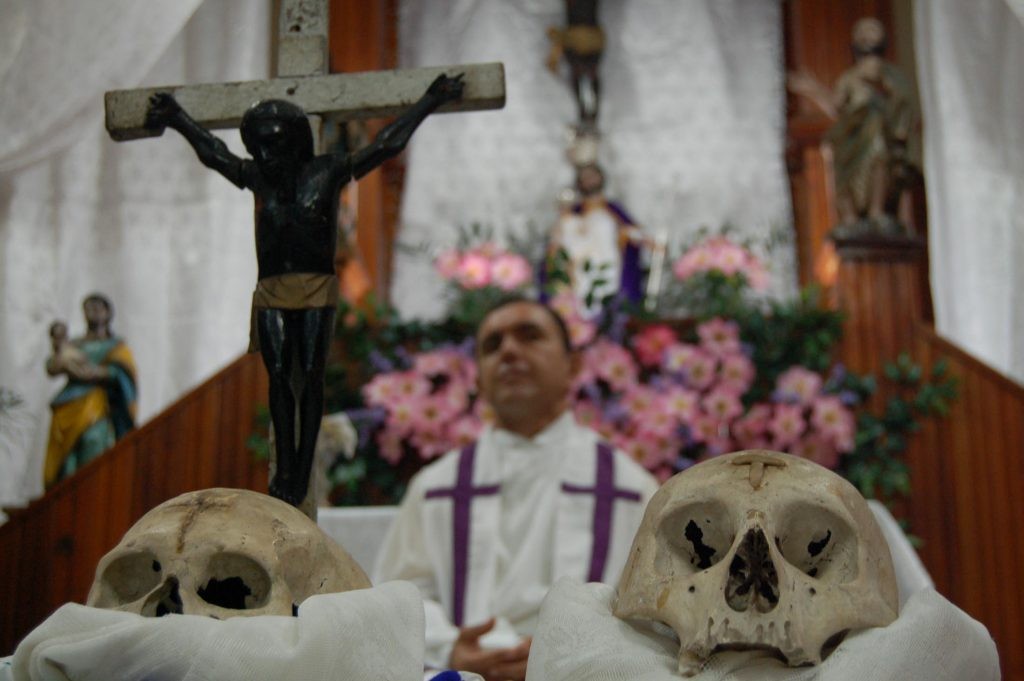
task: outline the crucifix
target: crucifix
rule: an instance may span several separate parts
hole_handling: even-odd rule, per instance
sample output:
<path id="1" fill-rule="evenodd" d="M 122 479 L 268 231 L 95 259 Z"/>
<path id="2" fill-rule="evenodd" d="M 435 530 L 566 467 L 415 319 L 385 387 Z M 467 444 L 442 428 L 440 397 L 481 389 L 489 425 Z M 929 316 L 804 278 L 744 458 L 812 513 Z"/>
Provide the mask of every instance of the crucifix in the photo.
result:
<path id="1" fill-rule="evenodd" d="M 256 198 L 256 244 L 259 278 L 253 300 L 251 348 L 260 350 L 270 378 L 269 401 L 275 436 L 269 493 L 298 507 L 316 520 L 315 479 L 311 474 L 315 446 L 323 413 L 323 379 L 339 292 L 334 266 L 338 201 L 342 187 L 401 151 L 418 125 L 432 112 L 482 110 L 504 106 L 504 75 L 501 63 L 372 73 L 327 75 L 327 0 L 283 0 L 280 13 L 277 77 L 266 81 L 165 87 L 110 92 L 105 95 L 107 130 L 118 142 L 161 134 L 166 126 L 175 129 L 192 145 L 203 164 L 220 173 L 237 186 L 252 190 Z M 307 113 L 339 120 L 398 115 L 369 145 L 350 154 L 315 153 L 313 132 Z M 208 129 L 238 126 L 251 159 L 238 158 Z"/>

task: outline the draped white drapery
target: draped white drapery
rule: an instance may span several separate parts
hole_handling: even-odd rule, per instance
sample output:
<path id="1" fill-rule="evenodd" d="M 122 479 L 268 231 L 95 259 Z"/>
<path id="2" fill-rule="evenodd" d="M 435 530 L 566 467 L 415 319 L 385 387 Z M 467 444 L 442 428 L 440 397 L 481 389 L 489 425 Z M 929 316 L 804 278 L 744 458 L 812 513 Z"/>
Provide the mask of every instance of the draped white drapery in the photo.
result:
<path id="1" fill-rule="evenodd" d="M 251 196 L 201 166 L 189 146 L 174 132 L 157 139 L 114 144 L 103 129 L 103 90 L 138 86 L 263 78 L 269 73 L 269 3 L 240 0 L 163 0 L 140 3 L 132 0 L 8 0 L 0 5 L 0 291 L 0 385 L 21 393 L 34 423 L 30 436 L 0 441 L 0 505 L 18 505 L 41 492 L 41 469 L 49 420 L 48 401 L 63 382 L 47 379 L 43 365 L 49 352 L 48 325 L 55 317 L 67 321 L 72 337 L 85 332 L 80 303 L 94 289 L 108 294 L 115 306 L 114 331 L 132 347 L 139 372 L 139 414 L 143 421 L 246 349 L 250 297 L 255 278 Z M 244 152 L 235 132 L 222 135 L 237 152 Z"/>
<path id="2" fill-rule="evenodd" d="M 600 125 L 603 136 L 601 161 L 608 177 L 608 195 L 619 200 L 650 235 L 666 230 L 674 240 L 692 234 L 702 226 L 716 228 L 731 222 L 741 234 L 766 236 L 771 227 L 790 228 L 791 210 L 784 160 L 784 115 L 781 4 L 762 0 L 639 0 L 601 3 L 599 17 L 607 35 L 602 71 Z M 430 117 L 410 142 L 399 239 L 408 245 L 452 246 L 459 228 L 478 222 L 502 234 L 524 234 L 530 224 L 545 233 L 557 217 L 556 196 L 573 181 L 571 167 L 564 156 L 566 127 L 575 121 L 576 109 L 564 72 L 556 78 L 543 66 L 548 50 L 547 27 L 565 24 L 562 0 L 452 0 L 427 3 L 406 0 L 400 5 L 400 51 L 403 67 L 490 61 L 505 62 L 508 101 L 504 110 Z M 398 252 L 391 299 L 405 315 L 434 317 L 442 310 L 441 285 L 425 257 Z M 773 253 L 773 272 L 780 291 L 791 291 L 795 279 L 792 244 Z"/>
<path id="3" fill-rule="evenodd" d="M 1024 381 L 1024 151 L 1024 3 L 1019 0 L 980 0 L 966 4 L 957 0 L 931 0 L 915 3 L 915 36 L 923 114 L 925 169 L 928 203 L 931 276 L 937 332 L 1019 381 Z"/>

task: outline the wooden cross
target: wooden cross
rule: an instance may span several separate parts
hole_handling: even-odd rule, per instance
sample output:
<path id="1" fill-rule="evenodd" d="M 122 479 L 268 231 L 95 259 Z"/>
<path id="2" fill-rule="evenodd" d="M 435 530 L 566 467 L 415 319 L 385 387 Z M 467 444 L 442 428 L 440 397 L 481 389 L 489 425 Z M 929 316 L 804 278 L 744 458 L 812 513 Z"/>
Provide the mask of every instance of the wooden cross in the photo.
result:
<path id="1" fill-rule="evenodd" d="M 173 86 L 114 91 L 105 94 L 106 127 L 113 140 L 124 141 L 159 135 L 163 132 L 145 126 L 151 96 L 158 92 L 171 94 L 194 121 L 209 129 L 237 127 L 246 111 L 256 102 L 271 99 L 285 100 L 297 106 L 309 115 L 341 120 L 391 116 L 401 113 L 420 98 L 437 76 L 443 73 L 453 76 L 462 72 L 463 89 L 461 98 L 438 107 L 437 112 L 469 111 L 502 108 L 505 100 L 504 71 L 501 63 L 465 65 L 351 74 L 328 74 L 328 0 L 282 0 L 280 13 L 276 77 L 270 80 Z M 307 494 L 299 508 L 315 521 L 316 515 L 315 473 L 310 478 Z M 272 478 L 276 462 L 272 454 L 271 465 Z"/>
<path id="2" fill-rule="evenodd" d="M 123 141 L 159 135 L 159 131 L 146 128 L 144 123 L 151 95 L 160 92 L 171 93 L 193 119 L 210 129 L 237 128 L 245 111 L 256 102 L 269 99 L 281 99 L 295 104 L 311 115 L 319 115 L 339 120 L 361 119 L 397 115 L 418 99 L 438 74 L 465 73 L 462 99 L 442 105 L 436 112 L 470 111 L 503 108 L 505 100 L 504 72 L 502 63 L 479 64 L 346 74 L 327 74 L 327 0 L 284 0 L 281 11 L 276 77 L 269 80 L 171 86 L 112 91 L 105 94 L 106 128 L 113 139 Z"/>
<path id="3" fill-rule="evenodd" d="M 752 451 L 737 456 L 731 461 L 732 465 L 740 466 L 745 465 L 750 466 L 748 479 L 749 483 L 754 490 L 759 489 L 763 482 L 765 472 L 768 467 L 775 467 L 784 468 L 787 466 L 786 462 L 767 452 Z"/>

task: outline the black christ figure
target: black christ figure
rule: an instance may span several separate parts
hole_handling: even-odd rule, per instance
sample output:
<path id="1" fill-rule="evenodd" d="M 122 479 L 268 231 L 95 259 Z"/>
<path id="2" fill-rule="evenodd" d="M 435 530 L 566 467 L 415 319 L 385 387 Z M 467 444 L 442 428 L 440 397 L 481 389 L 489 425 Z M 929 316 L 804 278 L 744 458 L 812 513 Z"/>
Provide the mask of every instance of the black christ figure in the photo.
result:
<path id="1" fill-rule="evenodd" d="M 335 273 L 336 219 L 340 189 L 353 178 L 359 178 L 402 150 L 419 124 L 440 105 L 462 97 L 462 74 L 454 77 L 439 76 L 417 102 L 387 127 L 366 147 L 351 154 L 314 155 L 313 138 L 308 120 L 301 108 L 282 100 L 260 101 L 244 114 L 239 131 L 252 160 L 234 156 L 224 143 L 188 115 L 171 95 L 162 92 L 151 97 L 145 125 L 152 129 L 174 128 L 187 139 L 204 165 L 220 173 L 238 187 L 252 189 L 257 201 L 255 236 L 259 280 L 254 295 L 250 350 L 259 349 L 269 374 L 269 404 L 275 432 L 277 471 L 270 483 L 270 494 L 298 507 L 307 492 L 317 437 L 323 413 L 324 372 L 338 298 L 338 284 Z"/>

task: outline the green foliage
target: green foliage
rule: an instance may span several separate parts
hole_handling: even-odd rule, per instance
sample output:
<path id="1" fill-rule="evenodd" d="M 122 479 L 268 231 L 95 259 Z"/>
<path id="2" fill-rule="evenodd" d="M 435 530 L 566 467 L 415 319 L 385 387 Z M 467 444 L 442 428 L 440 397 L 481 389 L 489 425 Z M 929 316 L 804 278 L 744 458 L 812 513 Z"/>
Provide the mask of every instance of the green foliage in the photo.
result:
<path id="1" fill-rule="evenodd" d="M 948 374 L 945 360 L 937 361 L 928 374 L 905 353 L 884 366 L 883 374 L 895 393 L 887 399 L 879 416 L 863 410 L 858 416 L 858 426 L 854 449 L 845 459 L 845 475 L 865 497 L 887 500 L 909 495 L 910 491 L 909 471 L 903 458 L 909 438 L 920 429 L 920 421 L 925 418 L 945 416 L 948 412 L 949 404 L 958 394 L 958 380 Z M 872 391 L 863 393 L 865 397 L 871 395 Z"/>

